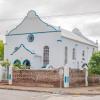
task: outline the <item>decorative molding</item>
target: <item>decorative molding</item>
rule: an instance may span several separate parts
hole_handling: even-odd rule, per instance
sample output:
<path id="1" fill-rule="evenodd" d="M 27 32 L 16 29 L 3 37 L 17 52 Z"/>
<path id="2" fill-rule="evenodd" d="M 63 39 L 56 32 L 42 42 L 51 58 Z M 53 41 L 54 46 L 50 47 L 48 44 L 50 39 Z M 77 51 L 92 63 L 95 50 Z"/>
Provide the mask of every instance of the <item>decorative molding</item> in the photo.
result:
<path id="1" fill-rule="evenodd" d="M 22 47 L 27 51 L 32 54 L 36 54 L 32 52 L 23 45 L 25 44 L 21 44 L 18 48 L 17 50 L 16 50 L 12 53 L 9 55 L 13 55 L 15 53 Z"/>
<path id="2" fill-rule="evenodd" d="M 39 32 L 27 33 L 15 34 L 9 34 L 4 36 L 12 36 L 17 35 L 21 35 L 34 34 L 38 34 L 43 33 L 41 34 L 45 33 L 58 32 L 62 32 L 60 30 L 58 31 L 51 31 Z"/>

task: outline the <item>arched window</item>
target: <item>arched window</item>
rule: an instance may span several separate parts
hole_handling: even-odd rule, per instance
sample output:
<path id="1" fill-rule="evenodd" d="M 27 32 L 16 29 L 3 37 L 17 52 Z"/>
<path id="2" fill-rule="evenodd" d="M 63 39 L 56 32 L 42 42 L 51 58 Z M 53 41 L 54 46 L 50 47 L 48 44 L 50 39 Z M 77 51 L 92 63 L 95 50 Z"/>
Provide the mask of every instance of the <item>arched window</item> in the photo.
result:
<path id="1" fill-rule="evenodd" d="M 26 59 L 26 60 L 23 61 L 23 65 L 27 68 L 25 69 L 30 69 L 31 63 L 30 65 L 30 61 Z"/>
<path id="2" fill-rule="evenodd" d="M 83 49 L 82 54 L 83 58 L 85 55 L 85 51 Z"/>
<path id="3" fill-rule="evenodd" d="M 45 66 L 49 64 L 49 47 L 48 46 L 44 46 L 43 55 L 43 65 Z"/>
<path id="4" fill-rule="evenodd" d="M 68 54 L 68 49 L 69 48 L 65 47 L 65 64 L 67 64 L 67 62 L 68 58 L 67 60 Z"/>
<path id="5" fill-rule="evenodd" d="M 82 53 L 82 60 L 85 60 L 85 50 L 83 50 Z"/>
<path id="6" fill-rule="evenodd" d="M 92 54 L 94 54 L 95 50 L 95 48 L 93 48 Z"/>
<path id="7" fill-rule="evenodd" d="M 21 65 L 21 61 L 18 59 L 16 59 L 13 64 L 16 65 Z"/>
<path id="8" fill-rule="evenodd" d="M 72 59 L 75 60 L 76 58 L 76 52 L 75 48 L 73 48 L 72 55 Z"/>

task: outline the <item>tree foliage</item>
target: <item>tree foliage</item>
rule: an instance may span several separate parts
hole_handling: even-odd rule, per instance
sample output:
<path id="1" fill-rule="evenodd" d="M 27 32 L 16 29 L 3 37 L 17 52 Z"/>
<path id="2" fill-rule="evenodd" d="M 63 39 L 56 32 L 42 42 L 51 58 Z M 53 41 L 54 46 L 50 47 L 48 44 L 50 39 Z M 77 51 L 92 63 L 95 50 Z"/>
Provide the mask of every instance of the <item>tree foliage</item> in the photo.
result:
<path id="1" fill-rule="evenodd" d="M 4 44 L 2 40 L 0 40 L 0 60 L 3 60 L 4 58 Z"/>
<path id="2" fill-rule="evenodd" d="M 2 67 L 9 67 L 10 65 L 10 63 L 8 59 L 7 59 L 2 62 L 1 63 Z"/>
<path id="3" fill-rule="evenodd" d="M 100 51 L 96 52 L 92 55 L 92 56 L 90 60 L 88 66 L 89 64 L 89 73 L 92 74 L 96 74 L 100 75 Z"/>

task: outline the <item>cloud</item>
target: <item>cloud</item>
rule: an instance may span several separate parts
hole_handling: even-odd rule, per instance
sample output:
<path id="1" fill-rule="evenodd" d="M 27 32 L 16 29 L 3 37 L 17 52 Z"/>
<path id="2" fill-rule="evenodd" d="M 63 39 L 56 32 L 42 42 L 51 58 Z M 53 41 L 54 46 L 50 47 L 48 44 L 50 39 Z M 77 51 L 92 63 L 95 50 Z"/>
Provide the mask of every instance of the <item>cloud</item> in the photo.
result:
<path id="1" fill-rule="evenodd" d="M 100 0 L 0 0 L 0 19 L 6 19 L 13 18 L 17 18 L 16 20 L 6 20 L 2 21 L 0 20 L 0 33 L 3 35 L 5 35 L 7 31 L 11 30 L 13 28 L 17 25 L 23 20 L 18 18 L 22 18 L 23 18 L 29 10 L 33 9 L 34 10 L 41 16 L 46 16 L 63 15 L 73 15 L 75 16 L 70 16 L 52 17 L 47 17 L 41 18 L 51 24 L 58 26 L 62 26 L 61 27 L 71 31 L 72 29 L 76 27 L 80 29 L 82 33 L 86 36 L 86 35 L 91 38 L 93 37 L 93 41 L 94 40 L 99 36 L 100 36 L 99 32 L 100 30 L 99 25 L 100 27 L 100 13 L 88 14 L 81 16 L 83 15 L 75 15 L 73 14 L 78 14 L 90 12 L 100 11 Z M 99 37 L 98 39 L 100 40 Z M 94 37 L 95 35 L 95 39 Z"/>
<path id="2" fill-rule="evenodd" d="M 85 30 L 86 29 L 88 33 L 91 33 L 88 35 L 95 37 L 96 37 L 100 36 L 100 20 L 99 22 L 88 24 L 85 26 Z"/>
<path id="3" fill-rule="evenodd" d="M 48 15 L 66 14 L 79 13 L 89 12 L 94 11 L 100 10 L 100 5 L 99 7 L 100 1 L 100 0 L 7 0 L 9 1 L 5 0 L 0 0 L 1 1 L 2 1 L 0 6 L 2 9 L 0 11 L 1 12 L 0 15 L 5 16 L 3 17 L 7 16 L 6 17 L 8 16 L 9 17 L 13 16 L 14 18 L 14 15 L 18 17 L 18 16 L 23 15 L 26 13 L 27 13 L 28 10 L 33 9 L 40 13 L 40 14 L 45 16 Z"/>

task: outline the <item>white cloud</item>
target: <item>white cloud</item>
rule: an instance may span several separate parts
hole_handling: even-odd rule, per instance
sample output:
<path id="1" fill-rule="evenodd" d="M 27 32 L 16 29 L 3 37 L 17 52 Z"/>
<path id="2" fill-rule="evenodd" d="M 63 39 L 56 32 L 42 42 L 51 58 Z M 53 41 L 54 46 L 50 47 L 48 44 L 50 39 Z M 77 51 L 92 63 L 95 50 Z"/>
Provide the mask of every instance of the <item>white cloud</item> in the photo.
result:
<path id="1" fill-rule="evenodd" d="M 33 10 L 37 11 L 37 13 L 41 16 L 46 16 L 61 15 L 59 14 L 66 15 L 72 15 L 81 13 L 90 12 L 100 11 L 100 0 L 0 0 L 0 19 L 18 18 L 23 18 L 29 10 L 33 9 Z M 100 23 L 100 13 L 95 13 L 90 15 L 88 14 L 84 16 L 79 16 L 81 15 L 75 16 L 68 16 L 60 17 L 42 18 L 46 21 L 52 24 L 57 26 L 61 26 L 61 27 L 66 29 L 71 30 L 76 27 L 80 29 L 83 34 L 86 35 L 93 40 L 99 39 L 99 43 L 100 42 L 100 38 L 97 36 L 100 36 L 99 34 L 100 28 L 99 29 Z M 15 27 L 22 19 L 18 19 L 16 20 L 3 20 L 5 21 L 0 20 L 0 33 L 4 36 L 5 33 Z"/>

